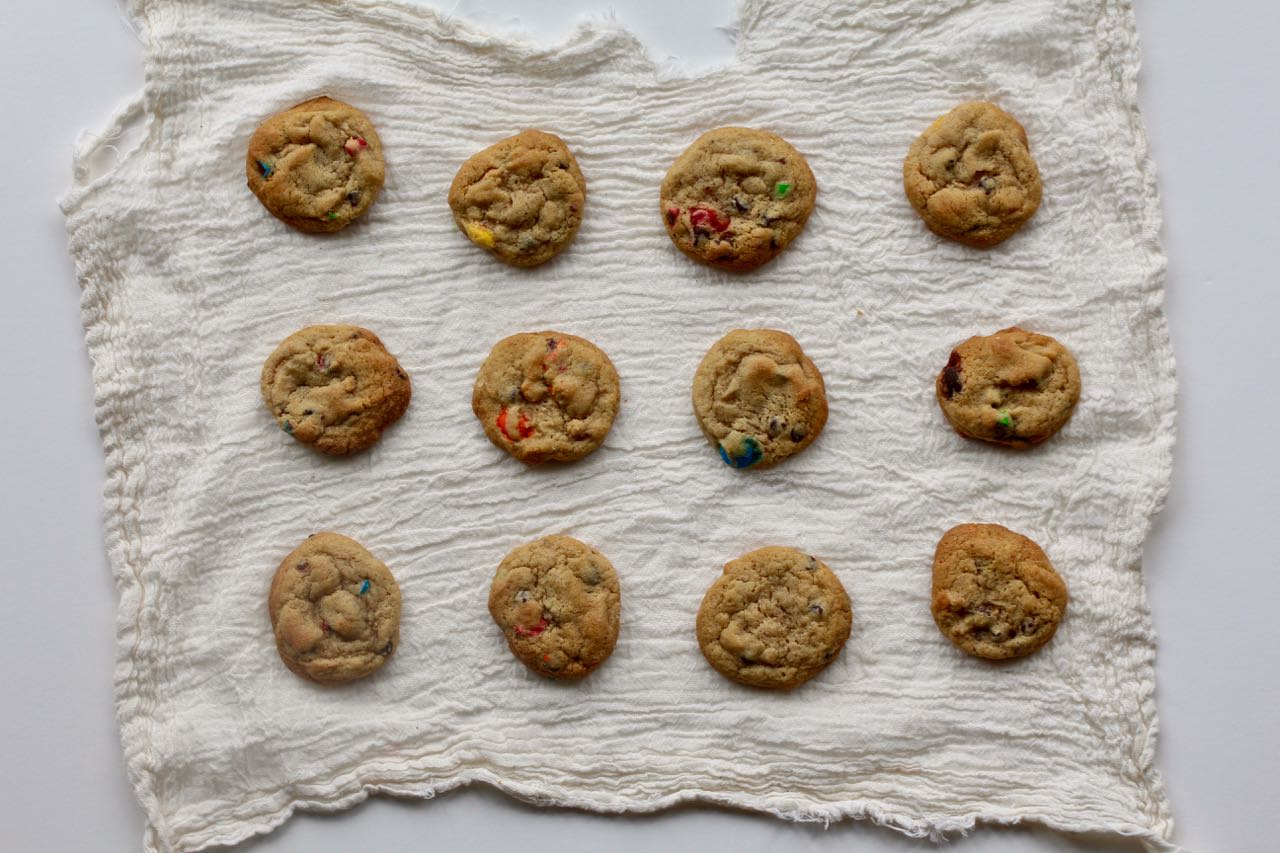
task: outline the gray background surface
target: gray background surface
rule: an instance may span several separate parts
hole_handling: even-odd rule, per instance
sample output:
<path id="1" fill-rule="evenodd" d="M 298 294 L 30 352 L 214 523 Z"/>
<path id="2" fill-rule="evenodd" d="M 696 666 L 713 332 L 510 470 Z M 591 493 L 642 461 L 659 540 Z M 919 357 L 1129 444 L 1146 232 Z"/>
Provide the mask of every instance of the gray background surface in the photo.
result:
<path id="1" fill-rule="evenodd" d="M 1145 56 L 1141 98 L 1163 191 L 1169 268 L 1167 304 L 1178 362 L 1180 431 L 1172 496 L 1147 543 L 1145 570 L 1159 638 L 1158 687 L 1162 727 L 1159 763 L 1172 799 L 1180 843 L 1197 853 L 1275 850 L 1274 831 L 1268 821 L 1280 791 L 1280 660 L 1278 656 L 1280 453 L 1273 435 L 1280 413 L 1280 288 L 1273 256 L 1280 236 L 1280 208 L 1271 195 L 1280 164 L 1280 6 L 1272 0 L 1135 0 Z M 112 0 L 60 0 L 55 4 L 0 0 L 0 112 L 7 119 L 0 213 L 0 460 L 0 614 L 8 668 L 0 709 L 0 848 L 18 851 L 123 851 L 139 849 L 143 821 L 124 773 L 112 703 L 115 595 L 100 536 L 101 451 L 92 412 L 92 390 L 79 319 L 78 292 L 55 199 L 69 186 L 71 145 L 80 129 L 100 127 L 116 105 L 141 87 L 140 49 Z M 793 826 L 760 816 L 695 806 L 642 817 L 607 817 L 524 806 L 486 788 L 472 788 L 425 803 L 376 799 L 339 817 L 298 816 L 274 834 L 238 848 L 263 853 L 480 849 L 595 851 L 925 850 L 933 846 L 867 825 Z M 560 0 L 420 0 L 491 28 L 558 43 L 583 16 L 613 15 L 645 43 L 652 54 L 697 69 L 729 60 L 732 0 Z M 982 829 L 952 845 L 958 852 L 1130 850 L 1137 846 L 1063 837 L 1039 829 Z"/>

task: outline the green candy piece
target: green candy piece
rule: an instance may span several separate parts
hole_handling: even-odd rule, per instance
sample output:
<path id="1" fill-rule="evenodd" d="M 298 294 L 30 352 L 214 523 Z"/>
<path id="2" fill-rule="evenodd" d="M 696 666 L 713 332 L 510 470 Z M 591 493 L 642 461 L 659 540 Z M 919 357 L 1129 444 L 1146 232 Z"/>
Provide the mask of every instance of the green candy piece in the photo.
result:
<path id="1" fill-rule="evenodd" d="M 338 214 L 335 212 L 329 212 L 326 217 L 326 218 L 330 220 L 338 219 Z"/>
<path id="2" fill-rule="evenodd" d="M 1012 423 L 1012 418 L 1007 410 L 999 410 L 1000 417 L 997 419 L 997 423 L 1008 428 Z"/>
<path id="3" fill-rule="evenodd" d="M 779 182 L 775 184 L 774 192 L 776 197 L 780 199 L 785 197 L 792 190 L 792 184 L 787 182 Z"/>
<path id="4" fill-rule="evenodd" d="M 293 434 L 293 429 L 292 425 L 289 421 L 285 421 L 282 426 L 283 431 L 284 431 L 288 434 Z"/>

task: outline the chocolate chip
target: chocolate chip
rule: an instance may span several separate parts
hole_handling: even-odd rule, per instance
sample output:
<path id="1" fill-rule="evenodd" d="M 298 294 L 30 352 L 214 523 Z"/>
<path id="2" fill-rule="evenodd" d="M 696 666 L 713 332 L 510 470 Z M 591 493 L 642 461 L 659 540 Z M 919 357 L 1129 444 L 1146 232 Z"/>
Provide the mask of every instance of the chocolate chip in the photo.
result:
<path id="1" fill-rule="evenodd" d="M 398 377 L 402 379 L 407 379 L 407 377 L 401 368 L 397 368 L 395 372 Z"/>
<path id="2" fill-rule="evenodd" d="M 301 413 L 305 416 L 313 414 L 313 410 L 309 409 L 305 410 Z"/>
<path id="3" fill-rule="evenodd" d="M 961 377 L 961 358 L 957 352 L 953 351 L 947 365 L 942 371 L 941 380 L 943 394 L 946 399 L 950 399 L 962 390 L 963 384 Z"/>
<path id="4" fill-rule="evenodd" d="M 824 613 L 824 609 L 820 603 L 816 602 L 811 602 L 808 607 L 808 610 L 812 613 L 818 616 L 822 616 Z"/>
<path id="5" fill-rule="evenodd" d="M 996 181 L 990 177 L 983 177 L 979 182 L 980 185 L 986 192 L 990 193 L 996 189 Z"/>
<path id="6" fill-rule="evenodd" d="M 382 656 L 386 656 L 391 654 L 393 649 L 393 642 L 388 642 L 383 648 L 378 651 L 378 654 Z"/>
<path id="7" fill-rule="evenodd" d="M 522 589 L 516 593 L 515 600 L 519 603 L 526 603 L 531 600 L 531 595 L 529 591 Z"/>
<path id="8" fill-rule="evenodd" d="M 1036 624 L 1034 617 L 1026 617 L 1022 622 L 1020 628 L 1021 633 L 1026 634 L 1033 634 Z"/>
<path id="9" fill-rule="evenodd" d="M 300 573 L 305 574 L 309 573 L 310 569 L 309 562 L 304 560 L 296 566 L 296 570 Z"/>
<path id="10" fill-rule="evenodd" d="M 547 348 L 548 352 L 554 351 L 558 343 L 558 339 L 552 337 L 546 339 Z"/>
<path id="11" fill-rule="evenodd" d="M 360 193 L 357 191 L 352 191 L 346 194 L 346 201 L 353 206 L 357 205 L 360 199 Z"/>
<path id="12" fill-rule="evenodd" d="M 775 235 L 771 235 L 770 242 L 771 249 L 776 250 L 779 246 L 778 241 Z"/>
<path id="13" fill-rule="evenodd" d="M 815 571 L 819 568 L 819 564 L 815 557 L 809 556 L 808 561 L 806 567 L 809 571 Z"/>
<path id="14" fill-rule="evenodd" d="M 785 426 L 785 423 L 778 418 L 774 417 L 770 419 L 768 426 L 768 435 L 772 438 L 777 436 Z"/>
<path id="15" fill-rule="evenodd" d="M 733 202 L 738 211 L 745 212 L 750 209 L 750 204 L 741 195 L 734 198 Z"/>
<path id="16" fill-rule="evenodd" d="M 793 442 L 798 442 L 802 440 L 807 436 L 808 432 L 807 426 L 801 424 L 792 428 L 790 432 L 790 437 Z"/>

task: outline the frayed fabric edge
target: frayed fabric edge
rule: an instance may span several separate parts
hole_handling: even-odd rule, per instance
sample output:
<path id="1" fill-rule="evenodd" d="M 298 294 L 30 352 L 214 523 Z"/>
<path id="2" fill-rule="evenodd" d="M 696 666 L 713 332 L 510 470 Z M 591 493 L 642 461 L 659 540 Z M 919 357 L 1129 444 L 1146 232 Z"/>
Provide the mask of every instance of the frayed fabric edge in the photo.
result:
<path id="1" fill-rule="evenodd" d="M 472 785 L 484 784 L 518 801 L 537 806 L 574 810 L 603 815 L 631 814 L 636 815 L 654 814 L 684 804 L 697 804 L 768 815 L 792 823 L 822 824 L 826 828 L 845 821 L 864 821 L 909 837 L 941 843 L 957 836 L 966 836 L 984 826 L 1034 826 L 1069 835 L 1090 835 L 1139 841 L 1148 853 L 1187 853 L 1153 828 L 1137 826 L 1116 827 L 1056 820 L 1031 813 L 991 811 L 931 820 L 909 817 L 871 800 L 853 800 L 835 803 L 810 803 L 787 806 L 770 804 L 770 799 L 727 792 L 684 790 L 647 800 L 620 802 L 603 802 L 559 788 L 547 788 L 510 782 L 492 772 L 479 770 L 432 782 L 390 781 L 363 783 L 334 798 L 292 799 L 267 812 L 250 816 L 240 815 L 206 831 L 167 841 L 148 824 L 146 853 L 195 853 L 210 847 L 236 844 L 254 836 L 270 833 L 297 813 L 326 814 L 347 810 L 376 795 L 426 801 Z"/>

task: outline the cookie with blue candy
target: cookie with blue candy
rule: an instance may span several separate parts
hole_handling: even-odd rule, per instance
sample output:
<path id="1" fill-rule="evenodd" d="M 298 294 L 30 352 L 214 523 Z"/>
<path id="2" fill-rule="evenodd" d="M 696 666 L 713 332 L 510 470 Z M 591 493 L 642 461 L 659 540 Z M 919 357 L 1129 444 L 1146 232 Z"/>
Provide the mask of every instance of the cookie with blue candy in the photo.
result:
<path id="1" fill-rule="evenodd" d="M 733 330 L 711 346 L 694 375 L 693 406 L 700 428 L 717 449 L 722 461 L 734 468 L 772 465 L 805 449 L 815 440 L 827 421 L 828 411 L 822 374 L 791 335 L 775 329 Z"/>

